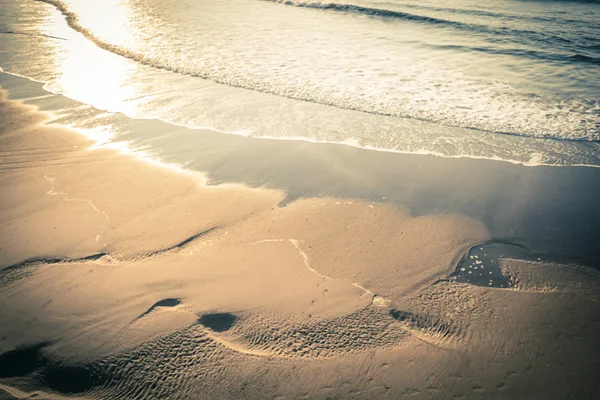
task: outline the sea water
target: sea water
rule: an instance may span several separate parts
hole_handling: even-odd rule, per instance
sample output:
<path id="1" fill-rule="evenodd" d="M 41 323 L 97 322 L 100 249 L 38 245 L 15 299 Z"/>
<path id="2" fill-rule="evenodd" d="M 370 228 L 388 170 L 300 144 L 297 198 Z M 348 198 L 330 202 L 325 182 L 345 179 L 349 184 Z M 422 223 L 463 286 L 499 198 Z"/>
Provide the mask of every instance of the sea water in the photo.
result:
<path id="1" fill-rule="evenodd" d="M 158 118 L 173 124 L 261 138 L 337 143 L 376 150 L 444 156 L 496 159 L 531 165 L 600 165 L 600 5 L 595 1 L 453 0 L 331 1 L 195 0 L 0 0 L 0 66 L 2 70 L 46 83 L 47 90 L 64 95 L 99 110 L 122 113 L 132 118 Z M 110 140 L 121 141 L 123 133 L 97 114 L 71 110 L 69 120 L 73 125 L 113 130 Z M 140 131 L 127 140 L 160 156 L 161 148 L 153 148 Z M 193 129 L 179 131 L 177 135 L 202 134 Z M 183 163 L 193 161 L 194 153 L 181 155 Z"/>

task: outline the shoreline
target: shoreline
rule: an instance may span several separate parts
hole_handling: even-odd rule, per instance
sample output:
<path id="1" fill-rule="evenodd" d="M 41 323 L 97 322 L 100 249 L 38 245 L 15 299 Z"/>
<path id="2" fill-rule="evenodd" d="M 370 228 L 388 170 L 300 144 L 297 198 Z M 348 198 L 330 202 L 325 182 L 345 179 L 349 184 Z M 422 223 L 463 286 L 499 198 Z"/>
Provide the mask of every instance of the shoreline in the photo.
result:
<path id="1" fill-rule="evenodd" d="M 571 3 L 549 8 L 534 2 L 458 2 L 441 8 L 434 0 L 352 5 L 306 9 L 254 0 L 176 3 L 171 0 L 117 0 L 93 3 L 85 0 L 0 0 L 0 309 L 0 400 L 144 400 L 148 399 L 249 400 L 417 399 L 421 400 L 600 399 L 600 142 L 598 96 L 600 84 L 592 64 L 599 8 Z"/>
<path id="2" fill-rule="evenodd" d="M 366 201 L 382 202 L 405 208 L 414 216 L 460 214 L 483 221 L 494 239 L 521 245 L 545 259 L 576 263 L 600 269 L 600 250 L 592 238 L 600 229 L 600 216 L 595 211 L 596 198 L 600 195 L 600 169 L 574 166 L 558 168 L 547 166 L 528 167 L 502 162 L 467 158 L 459 159 L 422 155 L 380 152 L 333 144 L 280 140 L 264 140 L 206 130 L 193 131 L 157 120 L 132 120 L 122 115 L 102 112 L 86 106 L 89 113 L 98 117 L 99 125 L 73 127 L 94 132 L 91 137 L 103 146 L 136 153 L 147 161 L 157 162 L 179 170 L 202 174 L 209 185 L 240 184 L 250 188 L 266 188 L 283 191 L 286 195 L 281 204 L 286 204 L 302 198 L 323 197 L 360 198 Z M 37 100 L 28 100 L 32 105 L 46 109 L 58 106 L 60 114 L 53 122 L 59 125 L 72 124 L 79 103 L 47 92 L 47 97 L 39 98 L 39 88 L 28 81 L 18 81 L 20 96 L 24 99 L 38 96 Z M 562 217 L 565 212 L 571 217 Z"/>
<path id="3" fill-rule="evenodd" d="M 468 246 L 488 237 L 487 231 L 479 221 L 456 214 L 443 216 L 412 216 L 404 210 L 384 203 L 366 202 L 360 199 L 326 197 L 298 199 L 281 206 L 285 195 L 281 190 L 255 188 L 229 183 L 210 185 L 199 175 L 146 160 L 133 153 L 123 153 L 111 148 L 99 148 L 75 130 L 48 123 L 49 115 L 19 101 L 2 99 L 2 113 L 11 126 L 2 126 L 3 161 L 0 165 L 1 179 L 7 183 L 11 182 L 16 193 L 2 196 L 2 207 L 5 211 L 3 242 L 18 244 L 23 236 L 37 235 L 35 243 L 51 250 L 32 249 L 27 243 L 23 243 L 23 253 L 4 246 L 2 262 L 5 272 L 43 264 L 66 264 L 82 262 L 132 262 L 179 251 L 207 237 L 228 246 L 240 243 L 270 245 L 289 241 L 302 256 L 307 269 L 323 280 L 348 281 L 335 275 L 341 271 L 346 275 L 351 264 L 358 261 L 363 267 L 356 266 L 355 274 L 362 274 L 362 267 L 370 268 L 362 254 L 354 261 L 346 254 L 344 235 L 352 242 L 373 236 L 380 237 L 384 247 L 396 241 L 403 246 L 407 239 L 412 246 L 442 248 L 447 261 L 442 263 L 426 260 L 434 269 L 434 273 L 417 271 L 416 266 L 425 271 L 417 253 L 400 258 L 413 257 L 413 277 L 394 289 L 395 294 L 450 273 Z M 58 214 L 51 217 L 72 219 L 72 207 L 86 209 L 83 222 L 77 220 L 69 222 L 93 227 L 108 225 L 91 239 L 74 241 L 73 233 L 86 235 L 70 227 L 63 227 L 64 241 L 75 244 L 74 249 L 64 253 L 64 243 L 58 246 L 48 243 L 48 239 L 55 236 L 38 224 L 32 232 L 22 221 L 29 207 L 18 206 L 22 193 L 38 189 L 44 187 L 43 207 L 30 218 L 45 221 L 45 214 Z M 135 208 L 141 207 L 147 215 L 147 200 L 141 199 L 130 185 L 137 185 L 141 193 L 151 194 L 150 208 L 162 207 L 165 200 L 155 201 L 157 184 L 166 193 L 169 214 L 151 223 L 144 219 L 130 228 L 129 219 L 139 220 Z M 159 233 L 156 229 L 163 230 L 164 222 L 194 209 L 197 201 L 204 209 L 200 214 L 200 222 L 177 219 L 176 230 Z M 376 231 L 364 227 L 364 232 L 348 233 L 346 224 L 362 221 L 368 226 L 378 227 Z M 315 260 L 300 248 L 306 243 L 312 243 L 320 251 Z M 61 150 L 57 159 L 36 159 L 41 154 L 44 158 L 57 143 Z M 372 258 L 379 252 L 371 239 L 363 248 Z M 136 170 L 135 177 L 120 176 L 114 165 L 122 165 L 123 170 Z M 350 284 L 374 297 L 379 294 L 364 288 L 362 281 Z M 326 275 L 316 271 L 311 264 L 315 262 L 325 263 Z M 326 261 L 336 246 L 340 252 L 330 265 Z M 438 236 L 444 240 L 423 244 L 423 238 Z M 397 230 L 406 224 L 411 231 L 407 238 Z M 396 249 L 390 248 L 383 257 L 398 256 Z M 183 186 L 186 197 L 183 201 L 175 194 L 182 191 L 177 185 Z M 229 238 L 229 233 L 239 231 L 233 240 Z M 340 256 L 344 261 L 344 270 L 340 269 Z M 174 206 L 173 202 L 181 202 L 185 207 Z M 124 217 L 125 228 L 118 222 Z M 266 233 L 262 233 L 257 227 L 263 226 Z M 71 166 L 77 166 L 77 172 L 71 171 Z M 108 168 L 108 174 L 98 168 Z M 330 234 L 336 234 L 333 243 Z"/>
<path id="4" fill-rule="evenodd" d="M 263 87 L 244 84 L 243 80 L 220 76 L 210 69 L 202 69 L 194 71 L 188 71 L 184 68 L 158 63 L 152 58 L 143 53 L 137 53 L 122 45 L 114 44 L 94 34 L 94 32 L 80 23 L 78 15 L 70 9 L 69 5 L 59 0 L 37 0 L 49 5 L 61 14 L 67 26 L 93 44 L 103 50 L 118 56 L 152 68 L 163 70 L 168 72 L 202 79 L 220 85 L 276 96 L 283 99 L 316 104 L 351 111 L 370 114 L 383 117 L 389 117 L 412 120 L 429 124 L 439 124 L 434 118 L 423 118 L 417 115 L 407 115 L 400 113 L 396 113 L 380 109 L 372 104 L 362 107 L 340 101 L 336 99 L 325 100 L 308 97 L 298 92 L 287 92 L 285 96 L 280 93 L 272 87 Z M 441 128 L 447 131 L 456 128 L 475 131 L 483 134 L 494 133 L 501 135 L 548 140 L 544 135 L 537 136 L 534 134 L 522 135 L 527 126 L 515 131 L 487 130 L 476 123 L 469 126 L 454 125 L 450 124 Z M 551 140 L 560 140 L 559 136 L 550 135 Z M 580 141 L 593 143 L 598 141 L 582 140 Z M 571 140 L 576 142 L 580 140 Z"/>
<path id="5" fill-rule="evenodd" d="M 496 156 L 490 157 L 465 154 L 455 155 L 448 155 L 433 151 L 416 151 L 400 150 L 359 144 L 353 139 L 341 141 L 315 140 L 305 137 L 283 136 L 271 136 L 267 135 L 253 136 L 245 132 L 219 130 L 213 127 L 193 126 L 178 123 L 159 118 L 138 117 L 119 111 L 104 110 L 90 105 L 99 111 L 119 115 L 132 120 L 150 122 L 157 121 L 175 127 L 185 128 L 191 131 L 209 131 L 214 133 L 239 136 L 250 139 L 301 142 L 316 144 L 344 146 L 366 151 L 389 153 L 401 155 L 437 157 L 448 159 L 458 159 L 477 160 L 507 163 L 519 166 L 530 167 L 567 167 L 600 168 L 600 164 L 560 164 L 544 163 L 543 160 L 538 160 L 539 153 L 532 153 L 529 161 L 520 161 Z M 488 134 L 495 134 L 512 137 L 561 143 L 592 144 L 597 142 L 581 140 L 533 137 L 514 134 L 448 126 L 448 130 L 458 128 L 481 133 L 483 137 Z M 0 73 L 23 79 L 33 83 L 41 85 L 43 91 L 50 94 L 63 97 L 72 101 L 80 103 L 77 99 L 68 97 L 66 93 L 56 92 L 47 87 L 48 83 L 41 81 L 13 72 L 5 71 L 0 68 Z M 35 100 L 35 98 L 29 98 L 24 100 Z M 410 119 L 403 117 L 394 117 L 402 119 Z M 428 123 L 435 124 L 434 122 L 424 121 Z"/>

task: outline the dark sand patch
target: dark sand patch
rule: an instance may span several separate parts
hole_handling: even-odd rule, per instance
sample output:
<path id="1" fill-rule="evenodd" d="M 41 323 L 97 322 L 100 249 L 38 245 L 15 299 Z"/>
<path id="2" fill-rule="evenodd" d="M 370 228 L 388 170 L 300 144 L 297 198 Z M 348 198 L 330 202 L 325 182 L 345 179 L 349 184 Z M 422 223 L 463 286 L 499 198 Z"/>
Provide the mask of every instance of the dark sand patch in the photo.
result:
<path id="1" fill-rule="evenodd" d="M 106 379 L 105 372 L 91 365 L 80 365 L 52 360 L 41 351 L 50 343 L 41 343 L 32 346 L 24 347 L 9 351 L 0 355 L 0 378 L 22 378 L 37 373 L 32 379 L 35 384 L 45 386 L 54 391 L 69 394 L 82 393 L 102 384 Z"/>
<path id="2" fill-rule="evenodd" d="M 47 387 L 60 393 L 71 394 L 83 393 L 106 382 L 107 378 L 101 370 L 90 366 L 71 364 L 58 364 L 52 363 L 45 368 L 43 375 L 43 380 Z"/>
<path id="3" fill-rule="evenodd" d="M 153 305 L 146 311 L 136 318 L 136 320 L 144 317 L 151 313 L 158 308 L 173 307 L 177 306 L 177 305 L 181 304 L 181 300 L 177 298 L 167 298 L 169 299 L 164 299 L 157 302 Z"/>
<path id="4" fill-rule="evenodd" d="M 232 328 L 238 319 L 238 317 L 231 313 L 214 313 L 212 314 L 206 314 L 201 316 L 198 321 L 200 324 L 206 327 L 215 332 L 223 332 L 227 331 Z"/>
<path id="5" fill-rule="evenodd" d="M 35 345 L 19 348 L 5 352 L 0 355 L 0 378 L 21 377 L 29 374 L 36 370 L 42 358 L 41 350 L 49 344 L 47 343 L 40 343 Z"/>

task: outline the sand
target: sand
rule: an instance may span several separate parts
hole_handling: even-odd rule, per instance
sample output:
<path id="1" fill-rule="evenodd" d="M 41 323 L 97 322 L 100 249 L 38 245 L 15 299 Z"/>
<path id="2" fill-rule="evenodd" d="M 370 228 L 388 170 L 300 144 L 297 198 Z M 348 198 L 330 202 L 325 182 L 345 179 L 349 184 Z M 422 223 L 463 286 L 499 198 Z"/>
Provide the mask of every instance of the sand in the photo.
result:
<path id="1" fill-rule="evenodd" d="M 48 123 L 50 116 L 18 101 L 8 100 L 3 92 L 0 104 L 0 313 L 0 393 L 9 398 L 80 396 L 84 398 L 409 398 L 589 398 L 599 390 L 600 276 L 594 269 L 540 261 L 498 259 L 499 272 L 511 286 L 503 288 L 456 279 L 455 271 L 473 246 L 485 244 L 493 238 L 481 220 L 456 213 L 413 216 L 407 208 L 355 198 L 311 197 L 290 200 L 286 191 L 235 184 L 208 185 L 207 177 L 112 149 L 99 148 L 78 132 Z"/>

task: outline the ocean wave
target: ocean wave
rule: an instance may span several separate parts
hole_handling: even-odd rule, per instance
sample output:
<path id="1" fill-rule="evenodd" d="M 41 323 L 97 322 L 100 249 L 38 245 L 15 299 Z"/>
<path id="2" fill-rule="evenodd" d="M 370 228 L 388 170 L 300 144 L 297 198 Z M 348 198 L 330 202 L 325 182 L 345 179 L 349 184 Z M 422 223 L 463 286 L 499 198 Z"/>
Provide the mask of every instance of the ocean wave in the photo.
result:
<path id="1" fill-rule="evenodd" d="M 572 61 L 576 61 L 589 63 L 597 65 L 600 65 L 600 57 L 596 57 L 588 56 L 581 54 L 575 54 L 568 57 L 568 60 Z"/>
<path id="2" fill-rule="evenodd" d="M 507 29 L 495 29 L 484 25 L 476 24 L 472 24 L 456 21 L 400 11 L 383 8 L 375 8 L 351 4 L 309 1 L 287 0 L 264 0 L 262 1 L 277 3 L 294 7 L 334 11 L 338 12 L 360 14 L 368 16 L 396 19 L 451 27 L 474 31 L 488 31 L 492 30 L 496 33 L 501 32 L 525 33 L 534 34 L 537 32 L 531 31 L 527 31 Z"/>
<path id="3" fill-rule="evenodd" d="M 307 8 L 357 13 L 372 16 L 395 18 L 413 21 L 427 22 L 429 23 L 449 25 L 463 25 L 462 23 L 433 17 L 425 16 L 387 9 L 377 8 L 373 8 L 350 4 L 334 3 L 307 1 L 283 0 L 263 0 L 265 1 L 283 4 L 301 8 Z"/>
<path id="4" fill-rule="evenodd" d="M 373 105 L 344 99 L 329 98 L 325 96 L 304 91 L 295 91 L 289 88 L 278 88 L 250 81 L 231 74 L 218 74 L 212 69 L 195 68 L 188 65 L 179 65 L 167 58 L 163 60 L 157 59 L 142 51 L 136 52 L 122 46 L 118 46 L 101 39 L 79 22 L 78 16 L 67 7 L 61 0 L 35 0 L 53 5 L 64 15 L 69 26 L 102 49 L 150 67 L 161 69 L 180 74 L 204 79 L 221 84 L 274 95 L 290 99 L 382 116 L 396 117 L 435 123 L 441 126 L 451 126 L 498 134 L 554 140 L 578 142 L 600 142 L 600 133 L 597 126 L 591 128 L 589 125 L 552 127 L 553 126 L 534 126 L 528 123 L 521 125 L 508 122 L 504 125 L 496 123 L 491 125 L 459 116 L 455 118 L 436 118 L 436 114 L 428 115 L 421 112 L 408 113 L 405 109 L 397 110 L 389 107 L 379 108 Z M 357 7 L 343 4 L 337 4 L 331 7 L 343 10 L 355 9 Z M 372 9 L 373 15 L 384 15 L 388 11 Z M 289 3 L 293 5 L 301 4 L 292 1 L 266 0 L 271 1 Z M 302 4 L 317 4 L 321 7 L 328 7 L 328 4 L 307 2 Z M 390 15 L 398 15 L 406 13 L 390 12 Z M 372 10 L 360 6 L 360 10 Z M 585 62 L 597 62 L 586 58 Z M 590 117 L 595 118 L 597 111 Z M 436 19 L 431 19 L 435 21 L 444 21 Z"/>
<path id="5" fill-rule="evenodd" d="M 516 1 L 529 2 L 552 3 L 574 3 L 589 4 L 593 4 L 598 3 L 598 0 L 518 0 Z"/>
<path id="6" fill-rule="evenodd" d="M 456 50 L 471 52 L 477 52 L 495 55 L 506 55 L 537 60 L 570 63 L 576 62 L 587 63 L 595 65 L 600 65 L 600 57 L 588 56 L 584 54 L 576 53 L 569 54 L 525 49 L 504 49 L 488 47 L 478 47 L 458 45 L 432 45 L 435 49 Z"/>
<path id="7" fill-rule="evenodd" d="M 353 4 L 295 0 L 264 0 L 262 1 L 277 3 L 300 8 L 304 8 L 326 10 L 344 13 L 349 13 L 360 14 L 368 16 L 395 19 L 420 23 L 425 23 L 478 33 L 489 34 L 500 36 L 509 37 L 517 43 L 521 43 L 524 37 L 539 43 L 554 45 L 556 41 L 567 42 L 571 42 L 570 40 L 556 35 L 546 35 L 539 31 L 522 29 L 516 29 L 503 26 L 496 27 L 487 25 L 461 22 L 424 15 L 416 14 L 384 8 L 375 8 L 362 6 Z M 463 13 L 481 16 L 498 17 L 510 19 L 524 19 L 519 17 L 473 10 L 462 10 Z M 554 21 L 545 19 L 541 22 L 548 23 Z M 447 10 L 445 9 L 431 9 L 435 11 Z M 426 10 L 429 7 L 419 7 Z"/>
<path id="8" fill-rule="evenodd" d="M 58 119 L 52 123 L 66 125 L 97 144 L 93 147 L 114 149 L 122 153 L 135 156 L 144 161 L 182 173 L 194 171 L 191 160 L 168 159 L 174 154 L 164 153 L 153 136 L 148 137 L 146 129 L 149 124 L 154 124 L 152 131 L 173 132 L 185 136 L 189 135 L 197 137 L 196 132 L 212 133 L 239 136 L 260 140 L 301 142 L 342 146 L 375 152 L 431 156 L 444 158 L 488 160 L 532 167 L 540 166 L 553 167 L 563 167 L 567 166 L 600 168 L 600 153 L 594 150 L 599 146 L 595 143 L 570 141 L 557 141 L 541 143 L 535 139 L 521 136 L 499 135 L 491 139 L 488 133 L 475 137 L 469 134 L 467 130 L 456 136 L 449 136 L 446 131 L 428 132 L 429 139 L 414 141 L 410 138 L 399 143 L 378 144 L 369 139 L 360 139 L 351 132 L 347 132 L 347 138 L 339 140 L 314 137 L 310 135 L 299 136 L 275 135 L 270 132 L 229 131 L 217 127 L 178 123 L 166 119 L 119 112 L 108 112 L 103 123 L 99 118 L 90 125 L 85 114 L 80 111 L 85 106 L 75 99 L 75 103 L 68 110 L 60 109 L 61 114 L 78 115 L 74 118 Z M 32 92 L 28 85 L 27 92 L 31 93 L 26 102 L 38 98 L 46 98 L 49 94 L 62 98 L 70 98 L 64 94 L 49 87 L 41 81 L 0 68 L 0 86 L 8 92 L 10 97 L 17 92 L 14 88 L 21 88 L 23 84 L 8 84 L 3 80 L 4 76 L 14 77 L 38 88 Z M 112 134 L 110 138 L 98 133 L 97 124 L 110 127 Z M 139 131 L 128 129 L 132 121 L 141 121 Z M 51 106 L 39 109 L 56 115 L 57 110 Z M 451 145 L 446 148 L 432 145 L 437 142 L 444 142 Z M 201 173 L 196 178 L 204 181 L 208 178 Z M 61 100 L 50 104 L 61 104 Z"/>
<path id="9" fill-rule="evenodd" d="M 555 16 L 551 15 L 546 16 L 520 15 L 469 8 L 454 8 L 407 3 L 402 5 L 403 7 L 428 11 L 467 15 L 472 16 L 478 16 L 494 18 L 499 18 L 503 20 L 528 21 L 532 21 L 546 23 L 558 22 L 559 23 L 578 23 L 581 21 L 567 18 L 559 15 Z M 549 0 L 552 1 L 560 1 L 558 0 Z M 599 0 L 591 0 L 595 2 Z"/>

